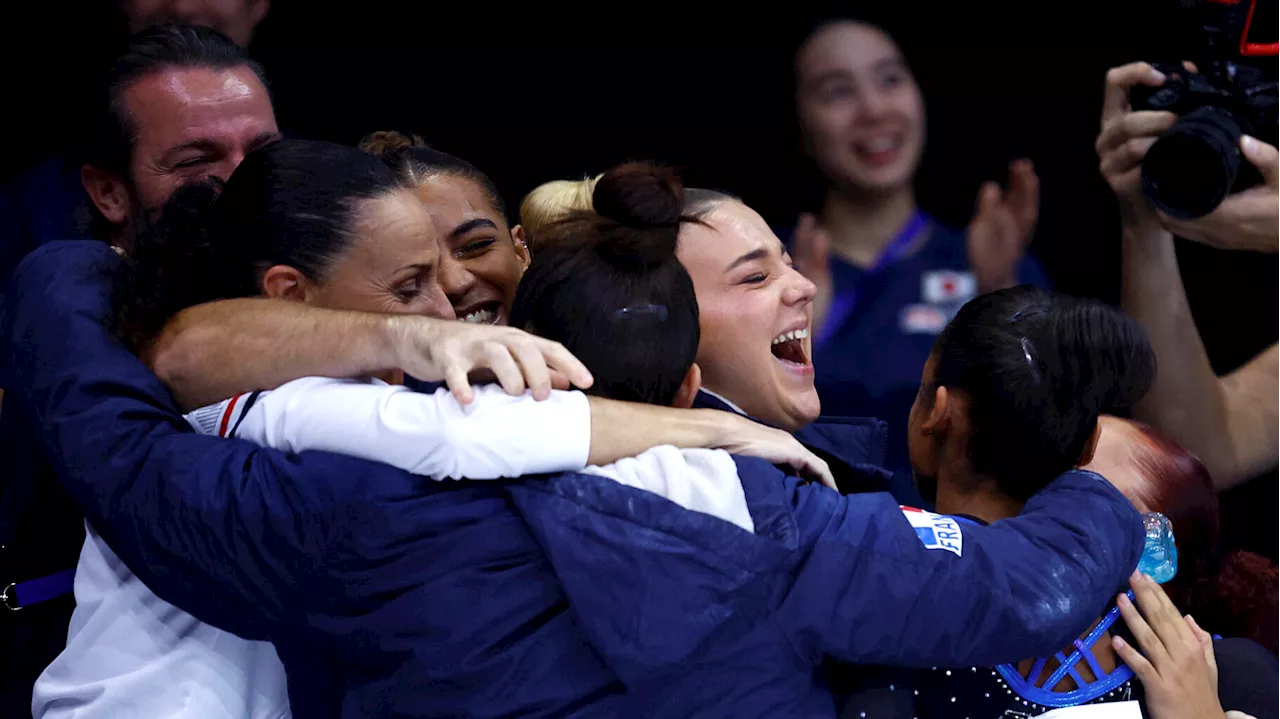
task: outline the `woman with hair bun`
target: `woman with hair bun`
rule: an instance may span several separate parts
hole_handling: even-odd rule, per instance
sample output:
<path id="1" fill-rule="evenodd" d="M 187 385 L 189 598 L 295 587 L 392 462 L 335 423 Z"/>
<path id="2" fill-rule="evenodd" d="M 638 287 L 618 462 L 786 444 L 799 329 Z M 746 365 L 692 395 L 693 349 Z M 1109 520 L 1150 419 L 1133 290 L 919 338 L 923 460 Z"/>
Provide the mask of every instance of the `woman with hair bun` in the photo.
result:
<path id="1" fill-rule="evenodd" d="M 702 333 L 698 354 L 703 384 L 695 405 L 741 413 L 765 423 L 792 431 L 800 440 L 822 452 L 823 456 L 840 460 L 832 464 L 842 491 L 891 490 L 903 504 L 922 504 L 908 476 L 890 484 L 889 473 L 879 469 L 889 440 L 883 423 L 873 418 L 823 417 L 815 384 L 811 336 L 815 285 L 793 268 L 788 253 L 761 216 L 733 195 L 705 189 L 684 188 L 685 215 L 697 221 L 682 224 L 677 255 L 690 274 L 698 293 Z M 531 194 L 543 194 L 541 215 L 524 219 L 531 234 L 541 237 L 553 231 L 555 221 L 573 212 L 591 209 L 592 203 L 583 200 L 586 180 L 577 183 L 578 189 L 544 193 L 545 184 Z M 552 208 L 552 199 L 564 204 Z"/>

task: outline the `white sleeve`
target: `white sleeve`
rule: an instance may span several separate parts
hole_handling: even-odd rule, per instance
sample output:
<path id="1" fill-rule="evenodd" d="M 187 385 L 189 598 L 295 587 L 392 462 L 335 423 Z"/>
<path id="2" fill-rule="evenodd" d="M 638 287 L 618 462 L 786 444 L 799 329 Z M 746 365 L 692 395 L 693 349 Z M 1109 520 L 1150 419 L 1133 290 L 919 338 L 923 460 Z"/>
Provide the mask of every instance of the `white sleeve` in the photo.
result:
<path id="1" fill-rule="evenodd" d="M 289 452 L 321 450 L 382 462 L 431 479 L 490 479 L 584 469 L 589 455 L 591 418 L 587 397 L 579 392 L 553 391 L 549 399 L 538 402 L 529 395 L 511 397 L 496 385 L 476 387 L 473 403 L 463 408 L 445 387 L 429 395 L 403 387 L 362 381 L 311 377 L 290 382 L 273 391 L 260 393 L 239 421 L 235 436 Z"/>
<path id="2" fill-rule="evenodd" d="M 723 450 L 697 449 L 681 450 L 669 445 L 663 445 L 649 450 L 635 457 L 625 458 L 609 465 L 587 467 L 583 473 L 607 477 L 622 484 L 659 495 L 686 509 L 710 515 L 733 523 L 750 532 L 754 532 L 754 523 L 748 508 L 736 465 L 730 455 Z"/>

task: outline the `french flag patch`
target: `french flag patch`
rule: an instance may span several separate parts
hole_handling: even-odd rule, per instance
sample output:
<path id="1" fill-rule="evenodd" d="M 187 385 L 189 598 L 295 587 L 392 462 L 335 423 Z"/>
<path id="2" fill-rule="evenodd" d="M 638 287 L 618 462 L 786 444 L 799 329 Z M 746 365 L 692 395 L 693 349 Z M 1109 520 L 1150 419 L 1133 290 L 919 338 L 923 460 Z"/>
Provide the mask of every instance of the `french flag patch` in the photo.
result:
<path id="1" fill-rule="evenodd" d="M 957 556 L 962 556 L 963 535 L 958 522 L 952 518 L 911 507 L 901 506 L 901 510 L 926 548 L 948 551 Z"/>

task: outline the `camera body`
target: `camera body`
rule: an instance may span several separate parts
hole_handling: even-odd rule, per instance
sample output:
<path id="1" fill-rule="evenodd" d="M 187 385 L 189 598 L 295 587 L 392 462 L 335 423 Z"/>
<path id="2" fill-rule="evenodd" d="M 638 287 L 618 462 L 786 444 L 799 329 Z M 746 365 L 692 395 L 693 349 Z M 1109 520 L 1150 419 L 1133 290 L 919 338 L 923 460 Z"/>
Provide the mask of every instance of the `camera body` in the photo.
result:
<path id="1" fill-rule="evenodd" d="M 1223 60 L 1210 61 L 1203 73 L 1192 72 L 1177 63 L 1153 63 L 1169 79 L 1160 87 L 1138 86 L 1130 91 L 1132 109 L 1166 111 L 1179 115 L 1177 122 L 1151 147 L 1142 163 L 1142 180 L 1144 192 L 1156 208 L 1175 218 L 1192 219 L 1211 213 L 1225 197 L 1262 182 L 1259 172 L 1240 153 L 1239 142 L 1243 133 L 1275 145 L 1277 141 L 1277 84 L 1266 81 L 1260 69 Z"/>

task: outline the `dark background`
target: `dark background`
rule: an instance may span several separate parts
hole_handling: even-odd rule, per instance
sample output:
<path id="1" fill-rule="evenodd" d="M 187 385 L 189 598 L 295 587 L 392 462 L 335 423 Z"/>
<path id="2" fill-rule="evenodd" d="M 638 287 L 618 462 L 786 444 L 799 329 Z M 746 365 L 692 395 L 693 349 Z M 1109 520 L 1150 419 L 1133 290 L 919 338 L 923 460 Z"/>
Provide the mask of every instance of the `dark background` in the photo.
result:
<path id="1" fill-rule="evenodd" d="M 407 129 L 476 164 L 494 178 L 512 206 L 542 181 L 593 174 L 625 158 L 658 159 L 684 167 L 687 181 L 738 193 L 777 228 L 790 227 L 799 211 L 818 209 L 822 187 L 799 151 L 791 99 L 790 55 L 805 32 L 820 16 L 851 13 L 882 24 L 899 39 L 923 89 L 929 113 L 929 147 L 917 182 L 922 207 L 954 225 L 967 223 L 980 182 L 1003 177 L 1007 161 L 1025 155 L 1034 161 L 1044 187 L 1039 229 L 1033 246 L 1060 290 L 1118 300 L 1118 226 L 1113 200 L 1098 173 L 1094 145 L 1106 68 L 1138 59 L 1180 59 L 1195 54 L 1196 28 L 1174 0 L 1115 0 L 1105 3 L 852 3 L 823 7 L 808 2 L 700 8 L 692 4 L 624 4 L 555 12 L 479 2 L 471 5 L 361 0 L 331 3 L 277 0 L 250 49 L 268 71 L 281 126 L 294 135 L 350 142 L 375 129 Z M 4 48 L 6 116 L 12 140 L 0 169 L 0 180 L 8 180 L 34 161 L 61 150 L 76 133 L 77 106 L 90 72 L 122 34 L 111 1 L 86 4 L 51 3 L 10 16 L 10 44 Z M 1218 252 L 1186 245 L 1180 249 L 1184 276 L 1202 336 L 1218 371 L 1228 372 L 1277 339 L 1277 256 Z M 1273 557 L 1276 552 L 1276 476 L 1272 474 L 1225 498 L 1226 503 L 1264 507 L 1259 513 L 1231 511 L 1225 531 L 1254 534 Z M 1277 2 L 1264 0 L 1255 24 L 1275 38 Z"/>

